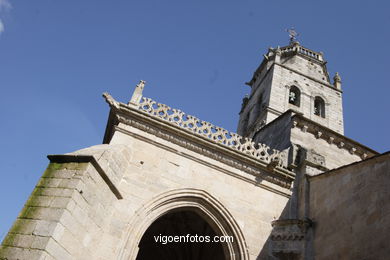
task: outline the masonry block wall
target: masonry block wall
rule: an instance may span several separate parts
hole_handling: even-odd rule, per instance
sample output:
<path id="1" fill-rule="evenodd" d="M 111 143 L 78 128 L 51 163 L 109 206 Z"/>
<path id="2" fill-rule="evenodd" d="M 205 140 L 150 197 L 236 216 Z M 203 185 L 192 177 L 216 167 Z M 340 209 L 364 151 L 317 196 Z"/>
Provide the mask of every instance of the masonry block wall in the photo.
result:
<path id="1" fill-rule="evenodd" d="M 3 243 L 0 253 L 0 259 L 55 259 L 59 260 L 76 259 L 133 259 L 136 255 L 136 248 L 140 238 L 134 230 L 141 226 L 143 220 L 153 220 L 153 210 L 143 208 L 157 198 L 163 198 L 174 191 L 197 192 L 208 194 L 205 201 L 215 200 L 228 215 L 227 221 L 236 223 L 240 241 L 244 248 L 244 254 L 233 259 L 256 259 L 265 246 L 272 229 L 271 222 L 279 217 L 285 209 L 290 195 L 289 189 L 280 187 L 265 180 L 223 163 L 130 126 L 120 125 L 123 131 L 116 131 L 110 144 L 99 145 L 68 154 L 49 157 L 52 162 L 34 190 L 29 200 Z M 264 174 L 268 174 L 264 168 Z"/>
<path id="2" fill-rule="evenodd" d="M 114 194 L 107 183 L 110 177 L 101 175 L 110 172 L 107 168 L 104 172 L 92 157 L 80 157 L 76 155 L 64 155 L 60 156 L 51 156 L 52 161 L 49 165 L 2 244 L 0 252 L 0 259 L 109 259 L 115 254 L 113 247 L 117 244 L 119 239 L 117 235 L 121 228 L 112 217 L 115 205 L 118 200 L 118 194 Z M 113 166 L 116 160 L 106 156 L 100 156 L 101 165 L 108 158 Z"/>
<path id="3" fill-rule="evenodd" d="M 390 197 L 390 153 L 382 155 L 348 166 L 313 177 L 309 177 L 310 187 L 310 216 L 314 223 L 314 253 L 315 259 L 387 259 L 390 254 L 390 249 L 388 239 L 390 231 L 390 206 L 388 202 Z"/>
<path id="4" fill-rule="evenodd" d="M 121 131 L 117 131 L 111 140 L 111 144 L 127 144 L 131 149 L 131 162 L 128 173 L 120 184 L 119 189 L 124 195 L 123 204 L 134 212 L 127 217 L 134 220 L 133 214 L 140 211 L 144 205 L 165 193 L 176 190 L 199 190 L 205 192 L 217 200 L 230 213 L 232 218 L 238 225 L 244 237 L 250 259 L 256 259 L 266 243 L 272 229 L 271 222 L 282 214 L 289 199 L 289 190 L 267 182 L 245 172 L 213 159 L 206 155 L 200 154 L 127 125 L 120 124 Z M 125 251 L 129 250 L 127 245 L 123 247 Z M 146 142 L 139 139 L 137 135 L 141 136 Z M 132 137 L 124 133 L 132 133 Z M 137 240 L 134 236 L 132 239 Z"/>
<path id="5" fill-rule="evenodd" d="M 80 175 L 76 175 L 76 171 L 84 171 L 89 166 L 86 164 L 61 164 L 54 163 L 50 164 L 34 190 L 7 236 L 3 242 L 2 252 L 1 256 L 5 259 L 52 259 L 50 253 L 59 256 L 69 259 L 67 251 L 59 244 L 65 229 L 63 225 L 59 223 L 60 220 L 69 208 L 74 208 L 76 204 L 72 198 L 74 192 L 80 181 Z"/>

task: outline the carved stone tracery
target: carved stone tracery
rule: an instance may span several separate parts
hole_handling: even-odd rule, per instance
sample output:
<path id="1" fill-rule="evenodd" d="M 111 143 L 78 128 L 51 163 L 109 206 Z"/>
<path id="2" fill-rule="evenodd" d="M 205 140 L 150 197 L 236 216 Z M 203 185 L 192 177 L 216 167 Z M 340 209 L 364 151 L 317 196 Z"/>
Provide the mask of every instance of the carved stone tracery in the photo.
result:
<path id="1" fill-rule="evenodd" d="M 267 151 L 271 149 L 267 145 L 253 142 L 252 139 L 243 137 L 237 134 L 187 114 L 177 109 L 173 109 L 166 105 L 158 103 L 148 98 L 142 97 L 137 105 L 119 103 L 107 93 L 103 93 L 104 97 L 113 110 L 111 120 L 115 130 L 121 131 L 130 134 L 126 129 L 117 125 L 119 123 L 138 128 L 144 131 L 201 154 L 208 157 L 222 162 L 255 176 L 261 180 L 265 180 L 286 188 L 290 188 L 294 177 L 292 173 L 287 167 L 287 155 L 285 151 L 281 152 L 276 150 Z M 186 134 L 194 135 L 206 141 L 225 148 L 221 150 L 211 146 L 199 143 L 192 138 L 185 137 Z M 179 127 L 182 132 L 181 134 L 173 133 L 169 128 Z M 153 119 L 158 121 L 162 120 L 161 124 L 148 120 Z M 106 134 L 105 138 L 109 138 L 110 133 Z M 139 113 L 140 118 L 133 116 Z M 248 159 L 253 161 L 249 163 Z"/>
<path id="2" fill-rule="evenodd" d="M 270 147 L 264 144 L 254 142 L 250 139 L 239 135 L 205 121 L 199 119 L 193 116 L 186 114 L 180 110 L 172 108 L 164 104 L 159 103 L 149 98 L 143 97 L 140 102 L 139 109 L 151 115 L 169 122 L 197 135 L 203 136 L 216 143 L 221 144 L 248 155 L 256 159 L 269 163 L 276 161 L 278 167 L 283 167 L 285 159 L 280 151 L 274 150 L 269 154 Z"/>

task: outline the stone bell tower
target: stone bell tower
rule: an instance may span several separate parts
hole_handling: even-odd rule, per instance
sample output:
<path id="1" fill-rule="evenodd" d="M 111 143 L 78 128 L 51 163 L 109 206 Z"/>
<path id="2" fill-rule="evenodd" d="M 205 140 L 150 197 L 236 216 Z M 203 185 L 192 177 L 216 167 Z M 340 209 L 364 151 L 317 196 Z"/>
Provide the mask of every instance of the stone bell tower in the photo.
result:
<path id="1" fill-rule="evenodd" d="M 238 133 L 244 136 L 253 137 L 256 132 L 288 110 L 292 110 L 315 122 L 332 130 L 340 134 L 344 133 L 343 121 L 342 102 L 341 79 L 337 72 L 333 79 L 333 84 L 331 82 L 322 53 L 313 51 L 302 46 L 292 37 L 289 45 L 284 47 L 270 48 L 264 56 L 263 60 L 250 81 L 245 83 L 251 87 L 251 93 L 243 99 L 238 128 Z"/>
<path id="2" fill-rule="evenodd" d="M 313 207 L 310 196 L 310 186 L 308 179 L 344 165 L 366 159 L 374 155 L 374 151 L 349 138 L 344 136 L 341 82 L 338 72 L 331 82 L 322 53 L 313 51 L 302 46 L 295 39 L 295 31 L 290 31 L 290 42 L 288 46 L 269 49 L 260 65 L 255 72 L 251 80 L 247 83 L 251 88 L 250 94 L 243 99 L 237 133 L 259 144 L 265 144 L 271 148 L 280 151 L 284 159 L 285 167 L 294 173 L 294 182 L 291 189 L 292 193 L 286 208 L 278 218 L 272 222 L 273 229 L 270 236 L 269 251 L 272 259 L 314 259 L 316 244 L 314 229 L 315 218 L 312 218 L 310 211 Z"/>

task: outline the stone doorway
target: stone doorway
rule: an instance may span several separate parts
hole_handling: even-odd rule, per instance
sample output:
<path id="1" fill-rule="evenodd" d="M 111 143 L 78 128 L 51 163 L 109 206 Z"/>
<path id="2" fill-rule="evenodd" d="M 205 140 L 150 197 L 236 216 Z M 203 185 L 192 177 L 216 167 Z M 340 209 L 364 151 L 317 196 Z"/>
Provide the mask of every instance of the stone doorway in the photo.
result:
<path id="1" fill-rule="evenodd" d="M 157 259 L 176 260 L 187 259 L 185 260 L 210 259 L 221 260 L 230 258 L 225 256 L 223 244 L 219 242 L 211 242 L 214 237 L 216 233 L 207 221 L 194 211 L 190 210 L 179 210 L 181 211 L 169 212 L 155 220 L 148 228 L 143 235 L 138 247 L 139 249 L 136 260 L 152 260 Z M 208 237 L 210 242 L 206 242 Z M 177 242 L 174 242 L 175 236 Z"/>

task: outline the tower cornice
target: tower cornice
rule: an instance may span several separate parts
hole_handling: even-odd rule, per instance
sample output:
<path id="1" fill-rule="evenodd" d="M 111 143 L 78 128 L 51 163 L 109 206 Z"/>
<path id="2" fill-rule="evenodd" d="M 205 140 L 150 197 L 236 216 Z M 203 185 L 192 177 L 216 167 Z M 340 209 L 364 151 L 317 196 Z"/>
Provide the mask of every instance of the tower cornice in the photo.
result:
<path id="1" fill-rule="evenodd" d="M 263 77 L 263 79 L 272 68 L 275 63 L 280 66 L 310 79 L 333 89 L 335 89 L 342 93 L 341 89 L 336 87 L 330 83 L 330 79 L 326 68 L 327 61 L 324 60 L 322 52 L 316 52 L 300 45 L 298 42 L 295 42 L 287 46 L 274 48 L 270 47 L 265 55 L 263 60 L 260 65 L 256 70 L 253 75 L 252 79 L 246 83 L 248 85 L 252 87 L 258 76 L 261 71 L 265 69 L 264 67 L 268 64 L 267 73 Z M 308 60 L 309 61 L 321 66 L 326 72 L 326 80 L 322 81 L 298 71 L 290 67 L 283 64 L 277 56 L 281 57 L 298 56 Z"/>

